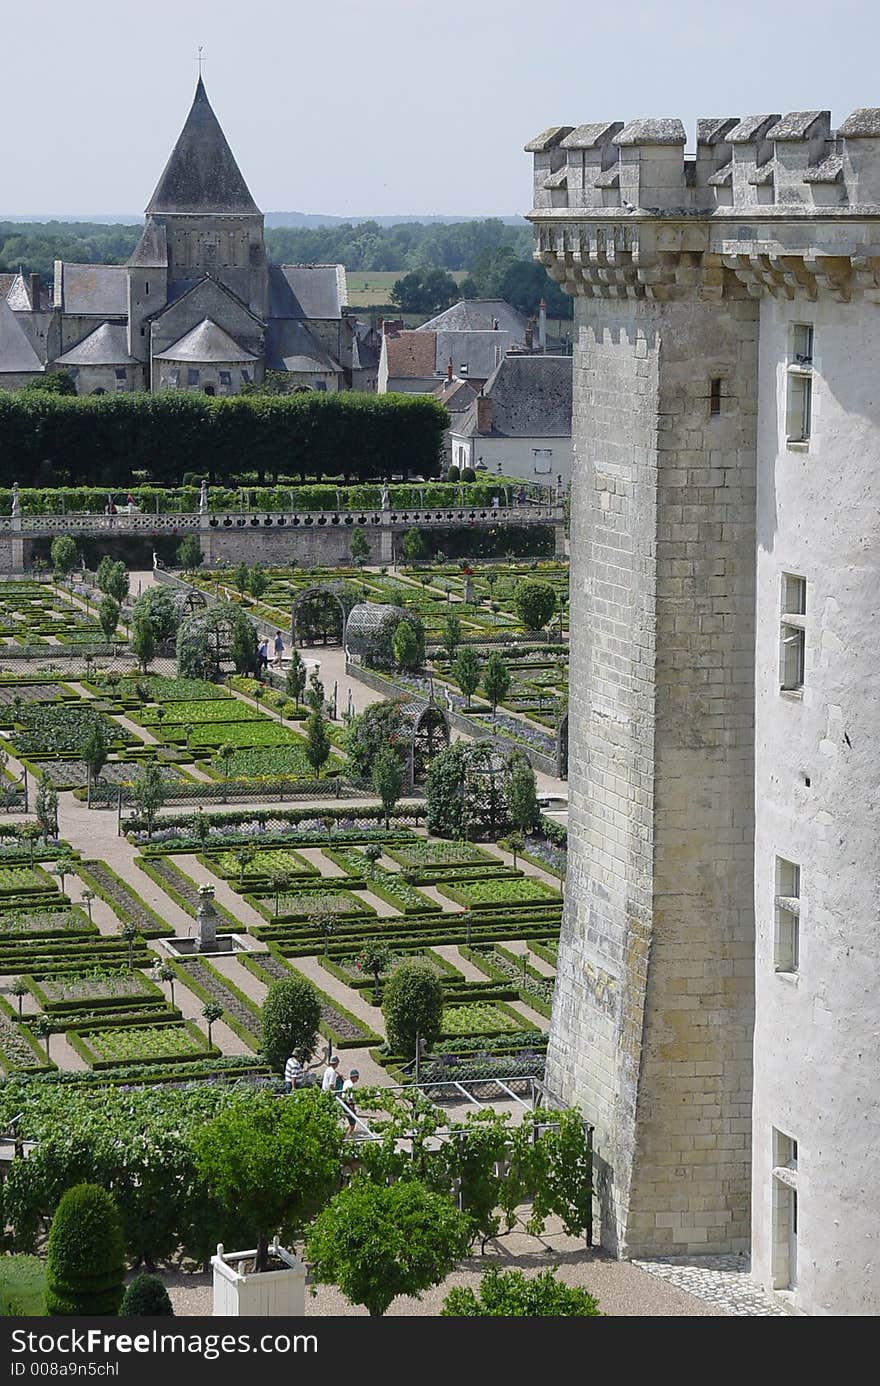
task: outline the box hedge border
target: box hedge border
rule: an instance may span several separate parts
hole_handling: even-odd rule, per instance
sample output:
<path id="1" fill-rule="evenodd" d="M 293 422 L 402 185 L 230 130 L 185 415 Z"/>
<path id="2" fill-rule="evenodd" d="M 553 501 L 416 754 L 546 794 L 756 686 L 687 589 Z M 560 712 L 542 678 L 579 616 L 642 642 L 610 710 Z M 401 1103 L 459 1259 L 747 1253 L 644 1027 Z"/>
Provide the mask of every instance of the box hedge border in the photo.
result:
<path id="1" fill-rule="evenodd" d="M 361 1030 L 362 1034 L 358 1039 L 342 1038 L 326 1021 L 322 1022 L 321 1030 L 336 1048 L 342 1049 L 366 1047 L 383 1042 L 382 1036 L 373 1031 L 368 1024 L 352 1013 L 343 1005 L 316 986 L 310 979 L 306 977 L 321 1003 L 337 1012 Z M 240 961 L 259 980 L 270 986 L 276 979 L 259 967 L 260 954 L 247 954 L 240 957 Z M 301 979 L 304 975 L 288 965 L 286 959 L 273 948 L 268 948 L 269 952 L 291 972 L 291 978 Z"/>

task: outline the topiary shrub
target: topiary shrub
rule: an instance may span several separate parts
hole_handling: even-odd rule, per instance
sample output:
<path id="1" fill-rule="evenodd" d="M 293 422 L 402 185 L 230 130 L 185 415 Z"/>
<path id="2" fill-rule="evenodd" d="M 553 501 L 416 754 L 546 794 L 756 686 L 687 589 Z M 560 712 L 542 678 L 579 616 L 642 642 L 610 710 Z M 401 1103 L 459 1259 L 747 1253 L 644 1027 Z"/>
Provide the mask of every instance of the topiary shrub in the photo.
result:
<path id="1" fill-rule="evenodd" d="M 429 1047 L 441 1031 L 443 1010 L 443 989 L 439 976 L 428 964 L 417 961 L 405 961 L 391 973 L 386 984 L 382 1006 L 388 1042 L 394 1052 L 404 1054 L 409 1058 L 415 1054 L 416 1036 L 422 1037 Z"/>
<path id="2" fill-rule="evenodd" d="M 48 1238 L 46 1272 L 46 1306 L 48 1315 L 105 1316 L 116 1315 L 122 1299 L 125 1266 L 122 1228 L 118 1210 L 112 1196 L 98 1185 L 83 1183 L 70 1188 L 62 1197 L 53 1217 Z"/>
<path id="3" fill-rule="evenodd" d="M 469 1317 L 482 1316 L 547 1316 L 551 1317 L 574 1316 L 602 1316 L 596 1301 L 586 1290 L 568 1286 L 556 1279 L 554 1272 L 549 1270 L 529 1279 L 520 1271 L 501 1272 L 493 1268 L 481 1278 L 478 1293 L 467 1287 L 456 1287 L 451 1290 L 441 1310 L 441 1316 Z"/>
<path id="4" fill-rule="evenodd" d="M 166 1288 L 159 1276 L 148 1274 L 140 1274 L 131 1281 L 125 1291 L 119 1313 L 123 1317 L 158 1316 L 174 1316 L 174 1310 Z"/>
<path id="5" fill-rule="evenodd" d="M 315 1048 L 320 1020 L 320 1004 L 314 988 L 306 979 L 292 977 L 288 980 L 273 982 L 270 986 L 262 1008 L 262 1052 L 268 1063 L 279 1072 L 283 1072 L 286 1061 L 294 1051 L 301 1050 L 311 1053 Z"/>

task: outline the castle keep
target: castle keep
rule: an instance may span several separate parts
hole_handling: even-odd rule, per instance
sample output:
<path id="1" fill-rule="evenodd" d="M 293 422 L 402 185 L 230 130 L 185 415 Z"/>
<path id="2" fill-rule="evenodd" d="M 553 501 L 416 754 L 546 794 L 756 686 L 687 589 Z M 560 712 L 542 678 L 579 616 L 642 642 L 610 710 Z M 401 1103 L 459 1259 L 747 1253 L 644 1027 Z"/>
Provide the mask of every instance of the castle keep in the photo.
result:
<path id="1" fill-rule="evenodd" d="M 880 542 L 880 110 L 857 110 L 835 131 L 827 111 L 699 121 L 693 158 L 679 120 L 639 120 L 550 128 L 533 141 L 535 254 L 575 301 L 573 464 L 569 871 L 548 1067 L 550 1086 L 594 1121 L 603 1242 L 624 1255 L 752 1251 L 753 1272 L 797 1311 L 831 1314 L 875 1313 L 880 1294 L 877 1110 L 880 862 L 878 816 Z"/>

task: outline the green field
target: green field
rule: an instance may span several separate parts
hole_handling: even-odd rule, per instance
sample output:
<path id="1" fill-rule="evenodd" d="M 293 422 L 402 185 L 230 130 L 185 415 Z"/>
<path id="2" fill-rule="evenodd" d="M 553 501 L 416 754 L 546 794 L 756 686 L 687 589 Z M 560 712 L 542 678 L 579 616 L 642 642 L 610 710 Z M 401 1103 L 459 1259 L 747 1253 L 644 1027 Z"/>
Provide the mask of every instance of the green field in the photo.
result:
<path id="1" fill-rule="evenodd" d="M 351 307 L 361 308 L 389 304 L 391 290 L 394 283 L 405 274 L 406 270 L 389 271 L 347 272 L 348 300 Z M 450 272 L 457 283 L 461 283 L 467 276 L 467 272 L 462 270 Z"/>

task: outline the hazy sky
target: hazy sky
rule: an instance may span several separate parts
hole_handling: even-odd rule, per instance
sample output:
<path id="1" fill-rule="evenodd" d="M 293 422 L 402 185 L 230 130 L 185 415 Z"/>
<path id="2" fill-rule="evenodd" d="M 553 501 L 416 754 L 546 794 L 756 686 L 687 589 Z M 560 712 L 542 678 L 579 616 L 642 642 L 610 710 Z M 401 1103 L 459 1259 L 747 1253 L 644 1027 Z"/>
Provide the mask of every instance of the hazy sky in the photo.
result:
<path id="1" fill-rule="evenodd" d="M 0 113 L 4 135 L 0 177 L 0 214 L 138 213 L 146 204 L 187 113 L 195 86 L 197 46 L 204 44 L 207 92 L 260 208 L 345 214 L 414 212 L 512 214 L 530 205 L 529 161 L 521 146 L 547 125 L 644 116 L 679 116 L 692 134 L 696 118 L 830 107 L 835 125 L 857 106 L 880 106 L 877 59 L 880 7 L 865 0 L 839 0 L 832 8 L 815 0 L 742 0 L 735 5 L 692 0 L 588 4 L 579 0 L 343 0 L 212 0 L 199 7 L 159 0 L 134 5 L 130 0 L 48 0 L 36 14 L 0 4 Z"/>

